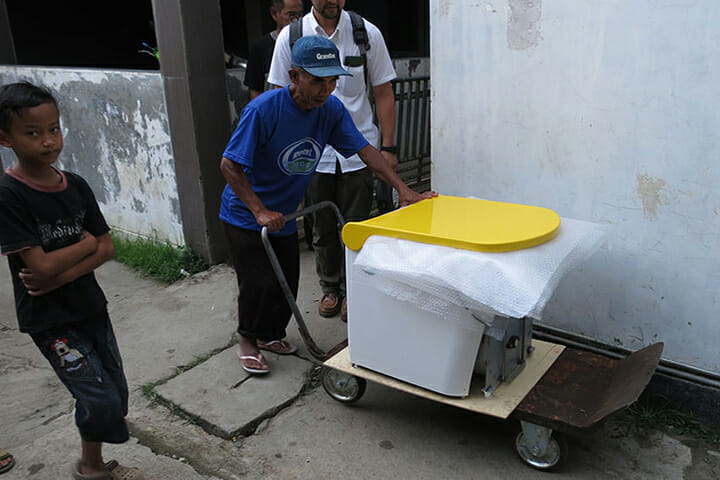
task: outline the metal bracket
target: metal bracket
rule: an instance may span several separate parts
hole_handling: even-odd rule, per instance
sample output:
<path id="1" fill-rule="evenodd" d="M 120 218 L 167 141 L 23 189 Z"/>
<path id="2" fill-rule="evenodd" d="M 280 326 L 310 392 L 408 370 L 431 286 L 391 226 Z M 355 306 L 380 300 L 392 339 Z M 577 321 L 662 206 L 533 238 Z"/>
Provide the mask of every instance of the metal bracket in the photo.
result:
<path id="1" fill-rule="evenodd" d="M 552 429 L 535 424 L 523 421 L 520 421 L 523 431 L 522 442 L 522 446 L 528 449 L 529 452 L 535 457 L 544 457 L 547 453 L 547 449 L 552 432 Z"/>

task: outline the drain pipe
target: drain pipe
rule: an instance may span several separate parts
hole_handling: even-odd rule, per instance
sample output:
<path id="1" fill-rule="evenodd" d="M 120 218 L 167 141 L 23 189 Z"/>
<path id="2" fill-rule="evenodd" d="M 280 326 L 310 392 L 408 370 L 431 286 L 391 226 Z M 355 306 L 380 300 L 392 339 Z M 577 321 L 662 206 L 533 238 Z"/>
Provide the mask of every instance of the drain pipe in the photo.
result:
<path id="1" fill-rule="evenodd" d="M 539 339 L 599 354 L 618 359 L 626 357 L 632 352 L 628 350 L 601 344 L 588 338 L 564 330 L 535 323 L 533 327 L 533 337 Z M 720 375 L 711 371 L 668 360 L 661 360 L 657 372 L 673 377 L 689 381 L 701 385 L 720 389 Z"/>

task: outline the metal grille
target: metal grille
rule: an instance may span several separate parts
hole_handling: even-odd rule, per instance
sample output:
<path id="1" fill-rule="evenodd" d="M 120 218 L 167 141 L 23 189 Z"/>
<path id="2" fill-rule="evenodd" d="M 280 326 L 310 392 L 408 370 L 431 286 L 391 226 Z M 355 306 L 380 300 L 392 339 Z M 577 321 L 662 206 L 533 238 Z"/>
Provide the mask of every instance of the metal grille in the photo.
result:
<path id="1" fill-rule="evenodd" d="M 398 148 L 398 174 L 406 184 L 417 191 L 427 190 L 430 186 L 431 171 L 430 150 L 430 76 L 399 78 L 392 81 L 397 114 L 395 136 L 395 143 Z"/>

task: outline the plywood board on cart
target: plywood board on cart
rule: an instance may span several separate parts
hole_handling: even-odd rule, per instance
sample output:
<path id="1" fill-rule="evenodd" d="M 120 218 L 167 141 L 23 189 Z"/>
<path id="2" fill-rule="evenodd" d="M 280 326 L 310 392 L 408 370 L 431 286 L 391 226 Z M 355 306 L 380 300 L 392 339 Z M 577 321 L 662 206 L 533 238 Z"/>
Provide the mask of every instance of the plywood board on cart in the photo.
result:
<path id="1" fill-rule="evenodd" d="M 425 389 L 361 367 L 354 367 L 350 361 L 348 347 L 341 351 L 325 362 L 325 366 L 377 383 L 402 391 L 446 404 L 455 406 L 476 412 L 500 418 L 506 419 L 551 366 L 565 348 L 564 346 L 534 339 L 532 344 L 535 348 L 534 352 L 529 356 L 525 367 L 519 375 L 511 382 L 501 384 L 489 399 L 485 397 L 482 391 L 483 382 L 472 382 L 469 395 L 463 398 L 451 397 L 435 393 Z"/>

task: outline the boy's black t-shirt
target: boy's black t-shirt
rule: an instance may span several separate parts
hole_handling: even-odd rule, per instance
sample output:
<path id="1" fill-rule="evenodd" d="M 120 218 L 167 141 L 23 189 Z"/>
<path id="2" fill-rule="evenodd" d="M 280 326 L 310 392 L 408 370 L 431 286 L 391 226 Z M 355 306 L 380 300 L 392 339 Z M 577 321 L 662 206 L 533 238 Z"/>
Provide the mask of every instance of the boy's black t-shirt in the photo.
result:
<path id="1" fill-rule="evenodd" d="M 90 188 L 83 178 L 73 173 L 58 171 L 60 180 L 57 187 L 41 187 L 13 176 L 9 170 L 0 179 L 0 252 L 7 256 L 13 283 L 17 316 L 20 331 L 28 333 L 37 332 L 62 324 L 84 320 L 103 311 L 106 307 L 106 299 L 92 272 L 77 279 L 43 296 L 30 296 L 18 275 L 26 266 L 17 252 L 40 245 L 46 253 L 81 241 L 83 229 L 96 236 L 107 233 L 109 229 Z"/>

